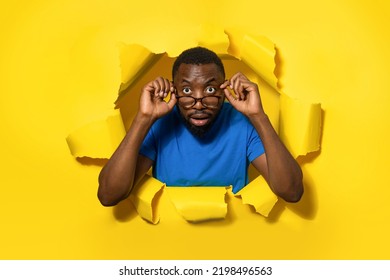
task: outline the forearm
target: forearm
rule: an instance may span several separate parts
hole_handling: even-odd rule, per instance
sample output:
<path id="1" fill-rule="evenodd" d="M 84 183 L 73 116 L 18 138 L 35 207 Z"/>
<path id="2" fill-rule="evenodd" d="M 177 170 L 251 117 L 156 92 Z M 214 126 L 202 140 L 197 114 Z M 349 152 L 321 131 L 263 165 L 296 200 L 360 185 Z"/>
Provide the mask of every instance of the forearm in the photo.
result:
<path id="1" fill-rule="evenodd" d="M 111 206 L 116 204 L 123 199 L 126 198 L 131 191 L 135 183 L 135 177 L 137 166 L 137 161 L 140 147 L 153 122 L 149 119 L 138 114 L 137 114 L 129 130 L 119 146 L 102 170 L 99 176 L 99 182 L 98 197 L 101 203 L 106 206 Z"/>
<path id="2" fill-rule="evenodd" d="M 268 117 L 265 113 L 261 113 L 249 118 L 251 122 L 257 131 L 264 145 L 268 168 L 267 176 L 267 180 L 273 192 L 288 202 L 295 202 L 299 201 L 303 193 L 302 174 L 301 168 L 282 142 L 273 127 Z"/>

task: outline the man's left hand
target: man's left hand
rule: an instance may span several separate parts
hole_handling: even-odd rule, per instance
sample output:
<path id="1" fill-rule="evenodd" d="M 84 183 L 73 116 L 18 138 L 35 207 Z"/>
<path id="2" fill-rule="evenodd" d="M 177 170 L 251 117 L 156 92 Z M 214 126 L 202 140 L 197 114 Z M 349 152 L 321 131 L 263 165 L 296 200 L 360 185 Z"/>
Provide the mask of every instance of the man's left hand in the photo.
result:
<path id="1" fill-rule="evenodd" d="M 255 83 L 251 82 L 243 73 L 238 72 L 231 78 L 223 83 L 219 88 L 223 89 L 226 97 L 235 109 L 247 116 L 248 118 L 265 114 L 262 105 L 258 87 Z M 228 87 L 234 91 L 235 96 L 233 96 Z"/>

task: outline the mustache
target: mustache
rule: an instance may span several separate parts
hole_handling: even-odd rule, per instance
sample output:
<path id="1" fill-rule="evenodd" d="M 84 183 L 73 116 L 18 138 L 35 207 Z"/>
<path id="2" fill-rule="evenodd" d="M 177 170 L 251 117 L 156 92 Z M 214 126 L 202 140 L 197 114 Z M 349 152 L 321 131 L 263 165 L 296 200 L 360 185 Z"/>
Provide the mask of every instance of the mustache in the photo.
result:
<path id="1" fill-rule="evenodd" d="M 213 115 L 210 113 L 205 111 L 199 110 L 195 110 L 195 111 L 189 114 L 188 116 L 191 117 L 202 116 L 203 118 L 206 114 L 209 118 L 210 117 Z"/>

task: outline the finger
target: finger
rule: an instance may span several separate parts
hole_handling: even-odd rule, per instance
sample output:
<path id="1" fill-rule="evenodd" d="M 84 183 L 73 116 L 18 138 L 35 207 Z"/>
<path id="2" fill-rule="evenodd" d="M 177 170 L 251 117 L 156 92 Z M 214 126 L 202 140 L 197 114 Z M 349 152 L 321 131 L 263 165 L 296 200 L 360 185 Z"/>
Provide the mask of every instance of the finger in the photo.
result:
<path id="1" fill-rule="evenodd" d="M 239 72 L 234 76 L 235 82 L 234 80 L 234 85 L 237 96 L 238 95 L 240 100 L 246 100 L 247 96 L 248 93 L 253 90 L 253 86 L 254 84 L 243 74 Z"/>
<path id="2" fill-rule="evenodd" d="M 249 80 L 243 73 L 239 72 L 238 71 L 235 75 L 236 78 L 242 81 L 249 81 Z"/>
<path id="3" fill-rule="evenodd" d="M 252 92 L 254 92 L 258 94 L 259 94 L 259 92 L 257 84 L 254 83 L 249 81 L 244 81 L 242 82 L 243 90 L 243 91 L 245 94 L 246 95 Z"/>
<path id="4" fill-rule="evenodd" d="M 169 90 L 169 81 L 166 79 L 162 77 L 157 77 L 155 80 L 155 84 L 156 88 L 155 91 L 155 96 L 157 96 L 161 98 L 165 98 L 166 96 L 166 94 Z"/>
<path id="5" fill-rule="evenodd" d="M 175 94 L 175 88 L 173 82 L 174 81 L 169 81 L 169 87 L 170 91 L 169 89 L 170 92 Z"/>
<path id="6" fill-rule="evenodd" d="M 231 78 L 232 82 L 233 80 L 237 80 L 242 74 L 241 72 L 238 72 L 232 76 Z"/>
<path id="7" fill-rule="evenodd" d="M 232 76 L 230 80 L 232 84 L 233 83 L 234 83 L 239 80 L 247 80 L 246 76 L 241 73 L 242 72 L 238 72 Z"/>
<path id="8" fill-rule="evenodd" d="M 230 88 L 235 91 L 234 92 L 237 97 L 238 100 L 240 100 L 242 99 L 242 95 L 239 90 L 240 87 L 241 77 L 242 74 L 239 72 L 232 76 L 232 78 L 230 80 Z"/>
<path id="9" fill-rule="evenodd" d="M 243 87 L 241 79 L 237 79 L 239 80 L 237 81 L 235 90 L 238 96 L 239 96 L 239 100 L 243 100 L 245 99 L 245 95 L 243 89 Z"/>
<path id="10" fill-rule="evenodd" d="M 155 90 L 154 81 L 152 81 L 150 82 L 144 86 L 143 91 L 143 92 L 147 92 L 151 94 L 154 94 Z"/>
<path id="11" fill-rule="evenodd" d="M 224 93 L 226 97 L 230 103 L 233 103 L 237 101 L 237 99 L 233 96 L 228 88 L 224 88 Z"/>
<path id="12" fill-rule="evenodd" d="M 240 82 L 239 88 L 239 92 L 241 99 L 242 100 L 246 100 L 246 96 L 248 92 L 247 93 L 246 87 L 247 87 L 245 83 L 241 81 Z"/>
<path id="13" fill-rule="evenodd" d="M 230 85 L 230 81 L 228 80 L 225 81 L 225 82 L 220 85 L 220 89 L 224 89 L 228 86 Z"/>
<path id="14" fill-rule="evenodd" d="M 177 99 L 175 94 L 173 94 L 175 93 L 171 91 L 170 98 L 168 102 L 167 103 L 169 110 L 171 111 L 177 102 Z"/>
<path id="15" fill-rule="evenodd" d="M 164 98 L 164 96 L 166 89 L 166 84 L 167 80 L 162 77 L 158 77 L 157 80 L 158 83 L 160 88 L 159 87 L 159 91 L 158 94 L 160 98 Z"/>
<path id="16" fill-rule="evenodd" d="M 169 92 L 171 87 L 170 84 L 169 80 L 167 79 L 163 79 L 164 84 L 163 88 L 162 92 L 163 90 L 163 98 L 166 98 Z"/>
<path id="17" fill-rule="evenodd" d="M 157 97 L 158 97 L 160 92 L 161 92 L 161 83 L 158 78 L 153 81 L 154 92 L 154 96 Z"/>
<path id="18" fill-rule="evenodd" d="M 243 100 L 244 98 L 242 90 L 242 85 L 241 81 L 238 76 L 233 85 L 233 88 L 238 100 Z"/>
<path id="19" fill-rule="evenodd" d="M 234 91 L 234 86 L 236 82 L 236 77 L 235 76 L 237 75 L 235 75 L 231 77 L 229 81 L 229 85 L 230 89 Z"/>

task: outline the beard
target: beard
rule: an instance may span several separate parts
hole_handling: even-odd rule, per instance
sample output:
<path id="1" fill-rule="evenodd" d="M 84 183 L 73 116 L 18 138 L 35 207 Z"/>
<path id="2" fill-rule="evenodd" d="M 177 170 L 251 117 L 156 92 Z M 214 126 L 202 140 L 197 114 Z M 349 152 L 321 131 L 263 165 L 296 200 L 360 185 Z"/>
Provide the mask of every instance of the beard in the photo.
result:
<path id="1" fill-rule="evenodd" d="M 211 118 L 209 122 L 206 125 L 200 126 L 193 125 L 193 124 L 189 122 L 190 121 L 186 119 L 181 112 L 179 113 L 183 121 L 192 134 L 196 136 L 196 137 L 203 138 L 208 131 L 209 131 L 211 127 L 214 122 L 214 118 Z M 197 112 L 193 113 L 196 114 L 197 114 Z"/>

